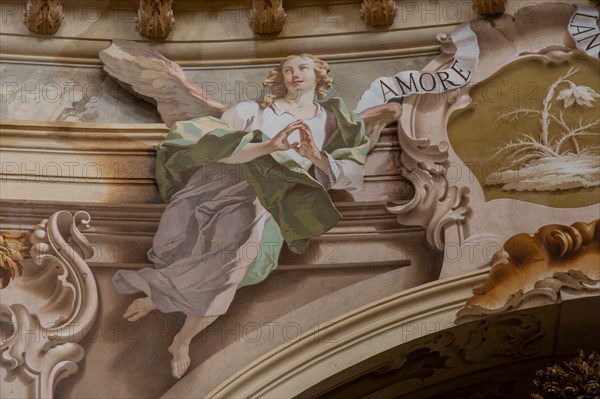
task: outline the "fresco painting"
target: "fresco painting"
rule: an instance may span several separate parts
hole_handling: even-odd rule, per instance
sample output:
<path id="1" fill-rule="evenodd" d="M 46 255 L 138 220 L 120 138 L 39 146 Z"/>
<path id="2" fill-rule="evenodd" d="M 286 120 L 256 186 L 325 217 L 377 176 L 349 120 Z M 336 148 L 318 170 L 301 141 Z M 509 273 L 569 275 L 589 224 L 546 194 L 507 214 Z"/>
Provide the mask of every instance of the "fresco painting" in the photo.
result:
<path id="1" fill-rule="evenodd" d="M 1 3 L 5 27 L 0 28 L 2 85 L 2 209 L 0 213 L 0 376 L 2 398 L 189 397 L 323 398 L 346 397 L 422 397 L 428 389 L 439 398 L 492 391 L 462 377 L 509 362 L 557 358 L 559 317 L 557 306 L 574 299 L 595 300 L 600 292 L 598 213 L 600 209 L 600 34 L 598 6 L 588 1 L 555 2 L 491 1 L 457 2 L 414 1 L 298 2 L 207 2 L 204 8 L 188 1 L 142 1 L 134 5 L 97 4 L 98 18 L 76 18 L 89 4 L 54 1 Z M 524 343 L 543 341 L 543 349 L 520 353 Z M 123 24 L 119 16 L 124 9 L 134 23 Z M 442 382 L 456 379 L 457 387 L 445 388 Z M 449 2 L 460 13 L 449 18 Z M 515 377 L 512 386 L 522 385 L 523 376 Z"/>
<path id="2" fill-rule="evenodd" d="M 459 155 L 471 168 L 471 172 L 483 187 L 487 201 L 499 198 L 512 198 L 557 207 L 580 207 L 596 203 L 599 195 L 597 158 L 599 140 L 598 129 L 600 106 L 597 99 L 600 82 L 596 77 L 600 63 L 590 57 L 577 55 L 561 63 L 550 63 L 535 59 L 523 60 L 505 67 L 494 75 L 471 89 L 474 102 L 469 108 L 457 112 L 450 117 L 448 129 L 450 141 Z"/>

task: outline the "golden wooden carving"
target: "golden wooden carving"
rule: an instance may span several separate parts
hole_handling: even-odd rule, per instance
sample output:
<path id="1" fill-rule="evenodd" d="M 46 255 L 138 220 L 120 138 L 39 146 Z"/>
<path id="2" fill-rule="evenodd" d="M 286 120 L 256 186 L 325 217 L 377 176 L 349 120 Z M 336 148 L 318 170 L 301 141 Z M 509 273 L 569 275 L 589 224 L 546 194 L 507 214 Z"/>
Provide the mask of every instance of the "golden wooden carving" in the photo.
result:
<path id="1" fill-rule="evenodd" d="M 16 278 L 22 274 L 22 266 L 20 262 L 24 260 L 27 256 L 27 247 L 22 240 L 27 234 L 27 232 L 4 232 L 0 234 L 0 284 L 1 288 L 5 288 L 11 280 Z"/>
<path id="2" fill-rule="evenodd" d="M 25 18 L 24 23 L 30 31 L 40 34 L 49 35 L 56 33 L 60 27 L 64 16 L 63 13 L 62 6 L 59 0 L 28 0 L 26 5 Z"/>
<path id="3" fill-rule="evenodd" d="M 483 15 L 490 15 L 503 14 L 505 10 L 505 0 L 476 0 L 475 4 L 477 13 Z"/>
<path id="4" fill-rule="evenodd" d="M 283 8 L 282 0 L 253 0 L 250 17 L 250 24 L 254 32 L 260 34 L 267 34 L 280 33 L 283 28 L 285 16 L 285 12 Z"/>
<path id="5" fill-rule="evenodd" d="M 165 39 L 171 31 L 175 21 L 172 8 L 173 0 L 140 0 L 138 11 L 137 25 L 136 28 L 140 34 L 146 37 L 154 39 Z"/>
<path id="6" fill-rule="evenodd" d="M 578 350 L 578 356 L 570 361 L 565 363 L 565 368 L 555 364 L 554 366 L 536 372 L 536 376 L 533 381 L 535 385 L 542 394 L 531 394 L 531 399 L 570 398 L 598 398 L 600 395 L 600 357 L 596 352 L 592 352 L 588 357 L 582 350 Z"/>
<path id="7" fill-rule="evenodd" d="M 385 26 L 389 26 L 393 23 L 396 16 L 397 10 L 396 2 L 393 0 L 363 0 L 361 4 L 361 15 L 367 25 L 375 27 Z"/>
<path id="8" fill-rule="evenodd" d="M 467 301 L 466 306 L 457 313 L 457 324 L 488 315 L 499 313 L 529 304 L 537 305 L 560 302 L 560 290 L 578 293 L 591 292 L 600 292 L 600 218 L 590 223 L 577 222 L 570 226 L 552 224 L 544 226 L 534 234 L 521 233 L 510 238 L 504 245 L 503 249 L 495 254 L 492 259 L 492 267 L 487 280 L 482 286 L 474 288 L 474 296 Z"/>

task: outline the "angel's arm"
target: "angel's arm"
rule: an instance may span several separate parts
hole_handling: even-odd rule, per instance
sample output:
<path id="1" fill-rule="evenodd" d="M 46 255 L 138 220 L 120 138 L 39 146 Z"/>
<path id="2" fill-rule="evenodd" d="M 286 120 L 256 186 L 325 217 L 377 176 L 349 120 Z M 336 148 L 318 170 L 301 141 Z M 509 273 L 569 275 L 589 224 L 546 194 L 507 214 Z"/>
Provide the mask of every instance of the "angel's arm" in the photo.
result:
<path id="1" fill-rule="evenodd" d="M 364 170 L 363 166 L 351 160 L 337 160 L 330 154 L 324 150 L 319 150 L 314 141 L 310 128 L 305 124 L 301 130 L 300 141 L 300 146 L 296 150 L 300 155 L 310 160 L 315 167 L 314 172 L 316 180 L 323 185 L 326 190 L 335 189 L 351 191 L 357 191 L 361 189 L 363 185 Z"/>
<path id="2" fill-rule="evenodd" d="M 263 142 L 259 143 L 251 143 L 247 144 L 242 148 L 232 155 L 221 159 L 218 162 L 229 164 L 236 164 L 249 162 L 259 157 L 270 154 L 272 152 L 270 142 Z"/>
<path id="3" fill-rule="evenodd" d="M 296 120 L 288 125 L 269 141 L 258 143 L 249 143 L 230 156 L 219 160 L 219 162 L 230 164 L 246 163 L 255 159 L 261 156 L 267 155 L 279 151 L 285 151 L 298 148 L 298 143 L 289 144 L 288 137 L 293 131 L 300 129 L 304 123 L 300 120 Z"/>
<path id="4" fill-rule="evenodd" d="M 319 163 L 315 163 L 315 178 L 327 189 L 353 191 L 358 191 L 362 189 L 364 178 L 364 166 L 357 163 L 351 160 L 336 160 L 331 155 L 324 151 L 322 151 L 325 157 L 323 161 Z M 359 114 L 363 118 L 365 125 L 366 133 L 370 140 L 370 151 L 377 143 L 381 133 L 386 126 L 391 123 L 397 121 L 402 113 L 402 108 L 400 104 L 396 103 L 388 103 L 368 109 Z"/>
<path id="5" fill-rule="evenodd" d="M 243 131 L 247 131 L 255 115 L 258 111 L 258 104 L 254 102 L 246 102 L 237 104 L 222 114 L 221 119 L 229 124 L 234 130 Z M 268 142 L 262 142 L 260 143 L 250 143 L 246 145 L 231 156 L 220 159 L 219 162 L 230 164 L 235 164 L 248 162 L 261 156 L 269 154 L 269 149 Z"/>
<path id="6" fill-rule="evenodd" d="M 259 157 L 278 151 L 285 151 L 296 147 L 296 145 L 289 143 L 288 138 L 289 134 L 303 126 L 303 122 L 298 120 L 289 124 L 270 140 L 258 143 L 249 143 L 228 157 L 220 159 L 219 162 L 230 164 L 236 164 L 249 162 Z M 222 115 L 222 119 L 230 125 L 234 130 L 247 131 L 252 121 L 258 110 L 258 103 L 240 103 L 229 110 Z"/>
<path id="7" fill-rule="evenodd" d="M 359 114 L 364 120 L 366 133 L 370 140 L 370 146 L 369 151 L 372 150 L 377 143 L 384 128 L 389 124 L 398 121 L 402 113 L 402 107 L 399 103 L 392 102 L 366 109 Z"/>

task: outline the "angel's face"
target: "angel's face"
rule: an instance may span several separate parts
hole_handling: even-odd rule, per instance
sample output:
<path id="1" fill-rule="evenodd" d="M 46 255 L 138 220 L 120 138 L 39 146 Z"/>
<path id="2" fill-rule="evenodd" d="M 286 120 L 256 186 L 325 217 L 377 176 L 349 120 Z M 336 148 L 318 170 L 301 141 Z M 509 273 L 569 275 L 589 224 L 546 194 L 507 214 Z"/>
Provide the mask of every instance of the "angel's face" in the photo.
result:
<path id="1" fill-rule="evenodd" d="M 282 71 L 284 79 L 284 83 L 287 90 L 288 96 L 294 97 L 302 94 L 307 91 L 315 92 L 317 78 L 315 72 L 315 65 L 313 59 L 302 57 L 293 57 L 285 62 L 282 67 Z"/>

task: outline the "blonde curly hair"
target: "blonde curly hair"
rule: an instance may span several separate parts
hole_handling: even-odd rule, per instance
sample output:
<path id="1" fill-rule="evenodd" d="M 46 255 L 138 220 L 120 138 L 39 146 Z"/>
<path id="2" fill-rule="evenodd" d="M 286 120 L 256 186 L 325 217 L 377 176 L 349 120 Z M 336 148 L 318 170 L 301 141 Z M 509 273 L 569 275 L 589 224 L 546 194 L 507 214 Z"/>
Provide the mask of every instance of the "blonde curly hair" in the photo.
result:
<path id="1" fill-rule="evenodd" d="M 283 79 L 283 65 L 288 61 L 294 58 L 309 58 L 314 62 L 316 79 L 316 95 L 318 100 L 321 100 L 326 97 L 327 91 L 333 84 L 333 79 L 328 75 L 329 69 L 328 63 L 311 54 L 302 54 L 298 55 L 291 55 L 282 60 L 278 66 L 272 69 L 266 79 L 262 81 L 264 87 L 271 88 L 271 92 L 264 96 L 261 107 L 265 108 L 270 106 L 275 99 L 282 98 L 287 94 L 287 91 Z"/>

